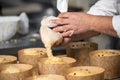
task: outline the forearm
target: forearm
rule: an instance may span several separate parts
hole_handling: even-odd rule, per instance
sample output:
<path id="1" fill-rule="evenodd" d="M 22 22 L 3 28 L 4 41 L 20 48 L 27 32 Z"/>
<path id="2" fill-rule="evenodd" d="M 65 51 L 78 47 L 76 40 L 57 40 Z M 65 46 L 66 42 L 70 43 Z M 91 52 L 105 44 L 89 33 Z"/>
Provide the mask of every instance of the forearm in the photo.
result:
<path id="1" fill-rule="evenodd" d="M 84 39 L 88 39 L 88 38 L 96 36 L 100 34 L 100 33 L 92 31 L 87 32 L 82 34 L 75 35 L 72 37 L 72 41 L 75 41 Z"/>
<path id="2" fill-rule="evenodd" d="M 112 22 L 112 17 L 108 17 L 107 15 L 107 17 L 103 16 L 92 16 L 92 21 L 90 18 L 90 29 L 97 32 L 105 34 L 116 37 L 118 37 L 116 32 L 113 27 Z"/>

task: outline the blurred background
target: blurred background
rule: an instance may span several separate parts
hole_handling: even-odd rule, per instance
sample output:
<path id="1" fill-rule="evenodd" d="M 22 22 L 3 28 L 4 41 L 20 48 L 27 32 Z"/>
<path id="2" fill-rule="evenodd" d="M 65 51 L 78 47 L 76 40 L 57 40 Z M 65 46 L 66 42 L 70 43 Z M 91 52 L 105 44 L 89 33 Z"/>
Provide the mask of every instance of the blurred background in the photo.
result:
<path id="1" fill-rule="evenodd" d="M 52 15 L 57 16 L 59 13 L 57 9 L 56 8 L 56 1 L 58 0 L 0 0 L 0 16 L 18 16 L 23 12 L 25 12 L 27 15 L 29 19 L 29 31 L 28 33 L 23 35 L 23 34 L 16 33 L 10 40 L 5 41 L 1 41 L 0 44 L 0 54 L 5 54 L 5 53 L 15 55 L 19 49 L 31 47 L 43 47 L 43 45 L 40 39 L 39 34 L 40 22 L 44 15 L 45 16 L 50 16 Z M 87 12 L 89 10 L 90 6 L 94 5 L 97 0 L 70 0 L 69 3 L 69 12 Z M 109 40 L 111 43 L 106 47 L 104 48 L 109 48 L 118 49 L 120 48 L 119 45 L 120 44 L 119 40 L 111 37 Z M 65 53 L 65 49 L 62 47 L 58 48 L 55 48 L 54 51 L 58 51 L 64 53 Z M 103 44 L 106 44 L 102 42 L 100 42 Z M 8 52 L 9 50 L 9 53 Z"/>
<path id="2" fill-rule="evenodd" d="M 15 55 L 19 49 L 31 47 L 43 47 L 43 45 L 40 39 L 39 34 L 40 22 L 44 15 L 45 16 L 52 16 L 50 15 L 57 16 L 59 14 L 58 10 L 56 8 L 56 2 L 58 1 L 54 0 L 6 0 L 8 1 L 4 0 L 0 0 L 0 16 L 18 16 L 23 12 L 25 12 L 27 15 L 29 19 L 29 33 L 23 35 L 21 34 L 16 33 L 15 36 L 13 36 L 10 40 L 2 41 L 0 43 L 0 54 L 10 54 Z M 86 2 L 83 0 L 81 0 L 85 3 L 85 7 L 84 5 L 80 6 L 76 6 L 77 0 L 75 1 L 76 0 L 71 0 L 69 4 L 70 8 L 69 6 L 69 11 L 83 11 L 88 9 L 88 1 L 86 0 Z M 59 51 L 59 50 L 63 52 L 64 54 L 64 48 L 59 48 L 55 49 L 55 51 Z M 74 5 L 73 3 L 74 1 Z"/>

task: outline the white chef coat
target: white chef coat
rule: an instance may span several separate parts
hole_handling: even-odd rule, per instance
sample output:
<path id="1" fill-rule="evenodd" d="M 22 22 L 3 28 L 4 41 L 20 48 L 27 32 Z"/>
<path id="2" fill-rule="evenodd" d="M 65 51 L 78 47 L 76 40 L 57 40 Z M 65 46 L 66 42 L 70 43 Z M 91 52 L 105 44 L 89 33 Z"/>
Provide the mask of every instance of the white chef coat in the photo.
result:
<path id="1" fill-rule="evenodd" d="M 120 39 L 120 0 L 99 0 L 96 4 L 92 6 L 88 12 L 88 14 L 98 15 L 109 16 L 113 16 L 112 21 L 113 26 L 114 30 L 118 33 L 117 34 L 119 37 Z"/>

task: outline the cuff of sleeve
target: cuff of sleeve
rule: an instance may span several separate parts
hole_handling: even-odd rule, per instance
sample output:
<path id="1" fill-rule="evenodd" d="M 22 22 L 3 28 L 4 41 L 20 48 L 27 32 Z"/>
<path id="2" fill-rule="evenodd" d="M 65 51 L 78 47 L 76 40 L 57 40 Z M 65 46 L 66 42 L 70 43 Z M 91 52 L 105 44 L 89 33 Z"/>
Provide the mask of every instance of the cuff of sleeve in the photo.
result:
<path id="1" fill-rule="evenodd" d="M 120 39 L 120 15 L 116 16 L 114 16 L 112 20 L 113 27 L 114 29 L 117 33 L 117 34 L 119 37 Z"/>

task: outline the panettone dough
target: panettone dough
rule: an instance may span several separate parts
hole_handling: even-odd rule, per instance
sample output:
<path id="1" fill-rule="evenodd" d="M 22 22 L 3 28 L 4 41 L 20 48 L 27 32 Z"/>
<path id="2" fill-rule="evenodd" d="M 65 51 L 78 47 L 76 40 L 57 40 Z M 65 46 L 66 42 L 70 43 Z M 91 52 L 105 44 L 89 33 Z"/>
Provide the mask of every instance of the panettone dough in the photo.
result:
<path id="1" fill-rule="evenodd" d="M 7 68 L 1 71 L 1 73 L 19 73 L 20 71 L 20 69 L 16 67 L 12 66 L 8 66 Z"/>
<path id="2" fill-rule="evenodd" d="M 61 58 L 57 57 L 55 57 L 53 56 L 51 47 L 48 46 L 46 47 L 47 51 L 48 59 L 44 62 L 47 64 L 65 64 L 65 63 Z"/>
<path id="3" fill-rule="evenodd" d="M 24 51 L 24 55 L 42 55 L 46 54 L 45 51 L 38 49 L 32 48 L 34 49 L 30 48 L 32 49 L 25 49 Z"/>
<path id="4" fill-rule="evenodd" d="M 96 72 L 92 72 L 87 69 L 85 70 L 84 68 L 83 70 L 75 71 L 72 72 L 67 75 L 76 76 L 85 76 L 94 75 L 95 73 Z"/>
<path id="5" fill-rule="evenodd" d="M 10 60 L 5 59 L 7 58 L 1 57 L 0 58 L 0 63 L 10 62 L 8 61 Z"/>
<path id="6" fill-rule="evenodd" d="M 5 58 L 0 57 L 0 63 L 4 62 L 5 60 Z"/>
<path id="7" fill-rule="evenodd" d="M 99 52 L 93 55 L 96 55 L 94 56 L 102 57 L 109 56 L 107 57 L 112 56 L 120 55 L 120 54 L 119 54 L 112 52 Z"/>
<path id="8" fill-rule="evenodd" d="M 46 62 L 46 63 L 59 64 L 57 63 L 61 64 L 62 63 L 63 65 L 64 62 L 59 58 L 53 56 L 51 47 L 55 44 L 57 45 L 61 43 L 63 38 L 62 39 L 62 35 L 61 34 L 54 31 L 49 28 L 46 24 L 47 24 L 46 21 L 47 18 L 44 18 L 41 22 L 41 26 L 40 31 L 41 39 L 44 44 L 45 47 L 47 51 L 48 59 Z"/>
<path id="9" fill-rule="evenodd" d="M 49 78 L 50 77 L 37 77 L 33 79 L 36 80 L 54 80 Z"/>
<path id="10" fill-rule="evenodd" d="M 39 77 L 35 76 L 34 79 L 35 80 L 65 80 L 65 78 L 64 77 L 60 77 L 60 79 L 58 79 L 58 76 L 56 76 L 49 74 L 50 75 L 46 75 L 38 76 Z"/>
<path id="11" fill-rule="evenodd" d="M 61 58 L 57 57 L 53 57 L 48 59 L 44 62 L 47 64 L 65 64 L 65 63 Z"/>

